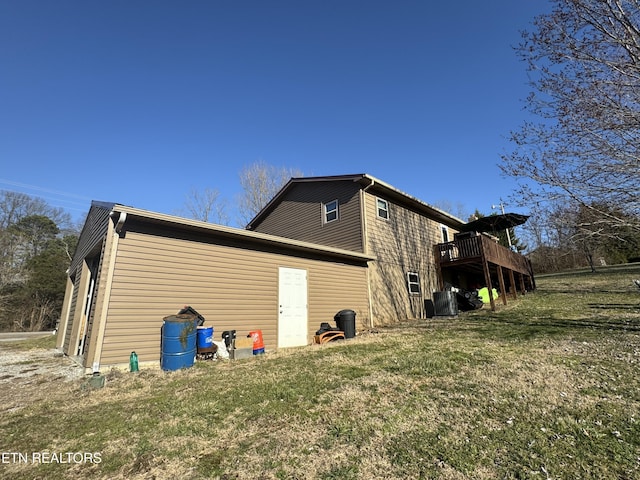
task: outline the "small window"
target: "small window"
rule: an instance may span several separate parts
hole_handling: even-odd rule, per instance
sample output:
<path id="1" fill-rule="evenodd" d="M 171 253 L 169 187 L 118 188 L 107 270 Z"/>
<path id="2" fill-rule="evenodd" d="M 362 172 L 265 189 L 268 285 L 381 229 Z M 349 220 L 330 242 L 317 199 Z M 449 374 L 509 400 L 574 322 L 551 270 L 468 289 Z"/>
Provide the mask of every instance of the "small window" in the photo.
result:
<path id="1" fill-rule="evenodd" d="M 449 242 L 449 236 L 448 227 L 444 225 L 442 225 L 441 228 L 442 235 L 442 239 L 443 243 L 445 243 Z"/>
<path id="2" fill-rule="evenodd" d="M 334 201 L 324 204 L 323 208 L 324 212 L 324 223 L 328 223 L 338 219 L 338 201 L 334 199 Z"/>
<path id="3" fill-rule="evenodd" d="M 377 198 L 377 213 L 378 217 L 388 220 L 389 218 L 389 214 L 388 201 Z"/>
<path id="4" fill-rule="evenodd" d="M 409 272 L 407 275 L 407 282 L 409 293 L 413 295 L 418 295 L 421 293 L 420 286 L 419 275 L 413 272 Z"/>

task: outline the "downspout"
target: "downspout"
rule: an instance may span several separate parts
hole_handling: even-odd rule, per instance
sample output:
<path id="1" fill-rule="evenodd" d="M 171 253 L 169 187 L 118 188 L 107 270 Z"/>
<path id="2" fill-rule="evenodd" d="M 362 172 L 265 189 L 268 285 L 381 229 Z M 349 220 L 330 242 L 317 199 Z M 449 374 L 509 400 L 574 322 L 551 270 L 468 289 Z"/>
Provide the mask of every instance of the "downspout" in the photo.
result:
<path id="1" fill-rule="evenodd" d="M 125 212 L 119 212 L 119 217 L 116 223 L 115 228 L 115 233 L 120 234 L 127 217 L 127 213 Z M 110 213 L 110 217 L 112 218 L 115 216 L 116 212 L 115 210 Z"/>
<path id="2" fill-rule="evenodd" d="M 375 180 L 371 178 L 368 179 L 370 183 L 365 187 L 363 189 L 364 193 L 365 192 L 369 189 L 375 185 Z"/>
<path id="3" fill-rule="evenodd" d="M 365 254 L 369 254 L 369 249 L 367 233 L 367 221 L 366 208 L 365 199 L 366 201 L 364 194 L 361 197 L 361 212 L 363 220 L 363 238 L 364 242 L 363 249 Z M 371 188 L 375 185 L 375 180 L 369 179 L 370 183 L 362 189 L 362 192 L 365 193 Z"/>
<path id="4" fill-rule="evenodd" d="M 370 183 L 361 190 L 361 208 L 363 231 L 362 233 L 363 237 L 363 249 L 365 254 L 369 254 L 368 238 L 367 234 L 368 232 L 367 225 L 366 204 L 365 206 L 366 199 L 365 194 L 369 189 L 375 185 L 375 180 L 369 179 Z M 370 270 L 368 267 L 366 272 L 367 282 L 369 311 L 369 325 L 372 330 L 374 327 L 374 323 L 372 301 Z"/>

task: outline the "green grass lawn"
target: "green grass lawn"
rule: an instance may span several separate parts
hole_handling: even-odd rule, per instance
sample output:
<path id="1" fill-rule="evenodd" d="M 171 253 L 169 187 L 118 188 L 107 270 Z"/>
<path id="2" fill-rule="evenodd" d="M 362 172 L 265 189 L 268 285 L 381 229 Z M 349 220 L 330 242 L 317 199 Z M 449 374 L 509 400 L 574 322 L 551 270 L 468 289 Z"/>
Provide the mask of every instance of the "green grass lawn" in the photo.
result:
<path id="1" fill-rule="evenodd" d="M 370 479 L 374 478 L 509 479 L 640 479 L 640 292 L 630 280 L 640 277 L 640 266 L 537 278 L 538 290 L 494 312 L 485 309 L 452 318 L 439 318 L 381 328 L 348 341 L 285 351 L 239 362 L 198 362 L 194 368 L 176 373 L 144 368 L 136 374 L 109 371 L 104 389 L 90 389 L 84 383 L 38 380 L 24 388 L 40 392 L 19 408 L 2 409 L 0 428 L 3 452 L 98 452 L 100 463 L 0 463 L 0 478 L 71 478 Z"/>

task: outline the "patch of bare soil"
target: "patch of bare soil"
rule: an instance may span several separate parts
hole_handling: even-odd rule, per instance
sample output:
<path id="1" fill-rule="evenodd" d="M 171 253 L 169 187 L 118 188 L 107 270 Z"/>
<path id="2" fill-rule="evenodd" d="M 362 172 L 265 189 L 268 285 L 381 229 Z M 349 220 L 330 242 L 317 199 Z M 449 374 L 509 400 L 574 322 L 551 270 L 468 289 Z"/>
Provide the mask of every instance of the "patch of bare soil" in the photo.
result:
<path id="1" fill-rule="evenodd" d="M 19 351 L 4 348 L 0 345 L 0 413 L 18 410 L 34 401 L 45 398 L 50 398 L 62 390 L 66 390 L 77 383 L 73 381 L 84 378 L 84 369 L 67 357 L 57 355 L 55 349 L 35 349 Z"/>

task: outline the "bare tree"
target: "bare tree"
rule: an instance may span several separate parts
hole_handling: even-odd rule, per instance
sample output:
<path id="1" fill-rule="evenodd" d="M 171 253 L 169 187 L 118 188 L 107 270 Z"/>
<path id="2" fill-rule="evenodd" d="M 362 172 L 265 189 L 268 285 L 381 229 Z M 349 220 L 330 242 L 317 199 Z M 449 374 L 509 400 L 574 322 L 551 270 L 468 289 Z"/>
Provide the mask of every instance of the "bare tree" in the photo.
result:
<path id="1" fill-rule="evenodd" d="M 275 167 L 260 160 L 252 164 L 243 168 L 240 173 L 240 181 L 243 191 L 238 200 L 238 208 L 241 223 L 246 225 L 261 210 L 292 177 L 298 177 L 303 176 L 302 172 L 296 169 L 281 167 Z"/>
<path id="2" fill-rule="evenodd" d="M 25 277 L 25 264 L 28 259 L 39 252 L 47 242 L 59 232 L 56 221 L 67 226 L 71 224 L 70 215 L 62 210 L 50 207 L 44 200 L 21 193 L 2 190 L 0 194 L 0 290 L 20 279 Z"/>
<path id="3" fill-rule="evenodd" d="M 60 208 L 51 207 L 43 199 L 18 192 L 4 190 L 0 190 L 0 231 L 5 229 L 18 222 L 21 218 L 29 216 L 38 215 L 45 216 L 52 220 L 61 230 L 70 230 L 74 231 L 79 230 L 73 224 L 69 213 Z"/>
<path id="4" fill-rule="evenodd" d="M 460 202 L 454 203 L 448 200 L 441 200 L 434 203 L 433 202 L 433 206 L 456 217 L 460 219 L 467 219 L 471 217 L 471 216 L 466 209 L 465 205 Z"/>
<path id="5" fill-rule="evenodd" d="M 183 209 L 178 212 L 195 220 L 226 225 L 229 225 L 229 217 L 227 213 L 227 204 L 225 200 L 220 198 L 220 192 L 216 189 L 207 188 L 202 192 L 192 188 L 187 195 Z"/>
<path id="6" fill-rule="evenodd" d="M 516 178 L 520 186 L 514 197 L 522 206 L 537 207 L 546 203 L 579 205 L 592 211 L 590 223 L 598 222 L 599 229 L 591 230 L 605 235 L 612 228 L 631 228 L 640 232 L 640 197 L 637 192 L 640 181 L 640 0 L 553 0 L 553 11 L 536 18 L 533 32 L 523 32 L 523 41 L 517 48 L 517 53 L 527 63 L 533 90 L 526 102 L 528 109 L 542 120 L 538 123 L 526 123 L 510 137 L 516 146 L 512 152 L 504 156 L 501 168 L 506 175 Z"/>
<path id="7" fill-rule="evenodd" d="M 529 243 L 534 247 L 530 249 L 530 258 L 534 265 L 535 271 L 541 273 L 588 266 L 594 271 L 600 264 L 624 263 L 640 256 L 640 232 L 629 227 L 613 227 L 606 222 L 598 212 L 605 211 L 611 216 L 623 218 L 626 214 L 619 209 L 599 204 L 595 210 L 580 204 L 565 204 L 557 203 L 542 209 L 532 209 L 530 219 L 520 228 Z"/>
<path id="8" fill-rule="evenodd" d="M 19 238 L 15 235 L 5 230 L 0 230 L 0 296 L 5 287 L 19 279 L 23 278 L 25 269 L 24 261 L 22 261 L 22 245 Z"/>

